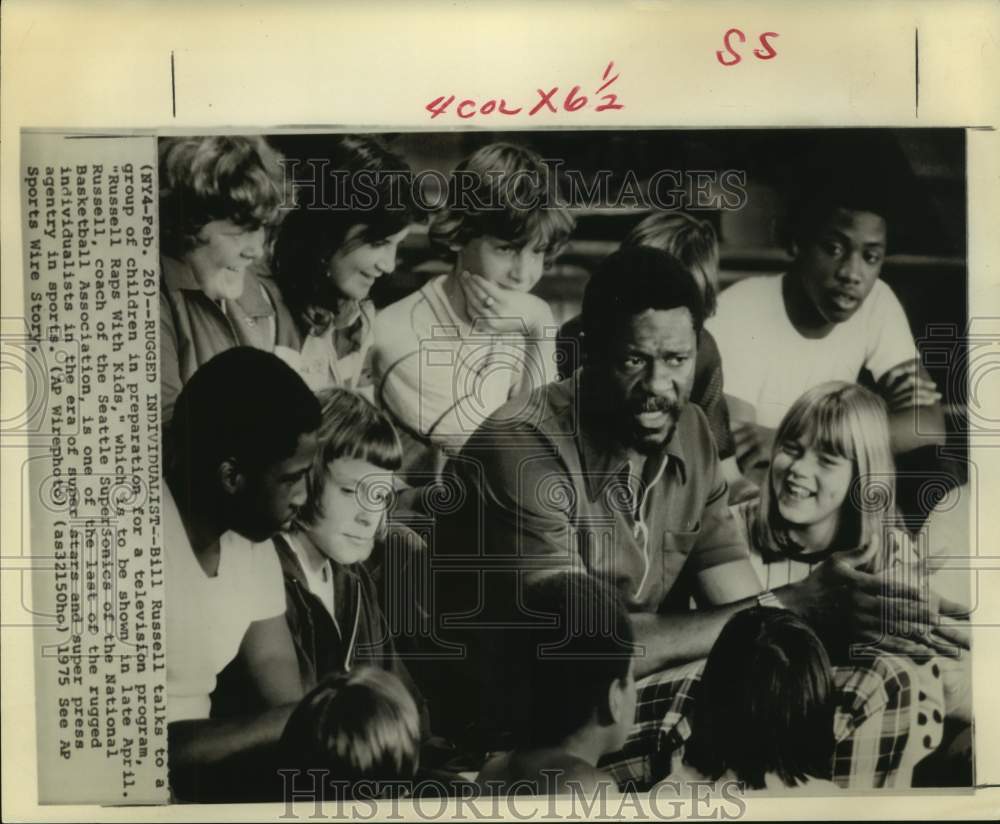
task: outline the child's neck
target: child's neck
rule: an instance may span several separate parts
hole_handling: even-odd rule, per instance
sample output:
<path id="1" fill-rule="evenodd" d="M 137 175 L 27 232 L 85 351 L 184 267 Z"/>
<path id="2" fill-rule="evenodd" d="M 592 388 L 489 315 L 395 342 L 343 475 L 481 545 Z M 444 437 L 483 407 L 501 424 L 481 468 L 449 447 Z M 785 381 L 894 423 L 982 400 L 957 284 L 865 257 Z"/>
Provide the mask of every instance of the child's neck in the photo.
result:
<path id="1" fill-rule="evenodd" d="M 227 530 L 218 523 L 215 508 L 198 507 L 197 496 L 184 496 L 177 494 L 186 487 L 172 479 L 168 478 L 167 482 L 176 503 L 189 544 L 199 564 L 207 576 L 213 577 L 217 574 L 221 553 L 220 537 Z"/>
<path id="2" fill-rule="evenodd" d="M 304 530 L 296 533 L 300 540 L 306 557 L 313 571 L 319 572 L 327 563 L 333 563 L 318 547 L 308 531 Z"/>
<path id="3" fill-rule="evenodd" d="M 829 334 L 834 325 L 821 316 L 808 296 L 802 283 L 802 276 L 796 268 L 797 261 L 789 271 L 782 279 L 782 296 L 787 316 L 795 329 L 806 338 L 822 338 Z"/>
<path id="4" fill-rule="evenodd" d="M 789 535 L 796 544 L 802 547 L 805 552 L 812 554 L 823 552 L 831 548 L 839 530 L 839 518 L 832 517 L 813 524 L 794 527 L 788 530 Z"/>
<path id="5" fill-rule="evenodd" d="M 559 748 L 568 754 L 581 760 L 591 766 L 596 768 L 599 759 L 605 754 L 608 745 L 601 730 L 589 725 L 570 735 L 560 743 Z"/>

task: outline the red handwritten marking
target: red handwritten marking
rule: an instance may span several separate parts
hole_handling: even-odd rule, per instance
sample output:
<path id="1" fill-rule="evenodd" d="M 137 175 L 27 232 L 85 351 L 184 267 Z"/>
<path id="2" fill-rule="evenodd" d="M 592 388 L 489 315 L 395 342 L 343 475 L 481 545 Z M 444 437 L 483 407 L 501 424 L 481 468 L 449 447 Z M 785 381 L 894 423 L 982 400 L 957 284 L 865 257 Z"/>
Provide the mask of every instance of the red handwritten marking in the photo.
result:
<path id="1" fill-rule="evenodd" d="M 551 88 L 547 94 L 541 89 L 536 89 L 540 99 L 538 103 L 528 112 L 529 116 L 533 116 L 544 107 L 547 106 L 554 113 L 559 111 L 551 101 L 552 96 L 558 91 L 558 86 Z"/>
<path id="2" fill-rule="evenodd" d="M 576 111 L 587 104 L 588 98 L 584 95 L 577 96 L 580 90 L 580 85 L 575 85 L 566 97 L 564 103 L 564 108 L 568 111 Z"/>
<path id="3" fill-rule="evenodd" d="M 612 74 L 615 61 L 609 61 L 602 74 L 602 84 L 589 96 L 582 93 L 582 85 L 576 84 L 559 100 L 560 86 L 553 86 L 547 90 L 536 88 L 538 100 L 528 112 L 528 116 L 533 116 L 546 109 L 552 113 L 579 111 L 596 99 L 602 101 L 593 110 L 602 111 L 623 109 L 625 105 L 618 101 L 618 96 L 614 93 L 601 94 L 620 78 L 620 73 Z M 505 98 L 491 98 L 480 105 L 475 98 L 463 98 L 452 110 L 456 95 L 440 95 L 425 106 L 432 119 L 453 112 L 458 118 L 465 119 L 496 114 L 507 116 L 517 115 L 524 110 L 521 106 L 510 106 Z M 769 44 L 762 40 L 762 44 L 770 48 Z"/>
<path id="4" fill-rule="evenodd" d="M 746 38 L 743 32 L 739 29 L 735 28 L 730 28 L 723 37 L 726 50 L 736 59 L 730 60 L 726 60 L 723 56 L 723 52 L 720 50 L 716 51 L 717 60 L 724 66 L 730 66 L 735 65 L 742 61 L 742 57 L 733 48 L 730 42 L 731 35 L 737 34 L 741 43 L 745 42 Z"/>
<path id="5" fill-rule="evenodd" d="M 601 78 L 605 80 L 604 84 L 597 89 L 594 93 L 596 95 L 602 91 L 617 80 L 620 75 L 620 73 L 609 79 L 607 78 L 613 67 L 613 61 L 610 61 Z"/>
<path id="6" fill-rule="evenodd" d="M 735 35 L 741 44 L 746 42 L 746 35 L 739 28 L 731 28 L 725 32 L 723 38 L 725 51 L 717 50 L 715 54 L 718 61 L 724 66 L 733 66 L 741 62 L 743 58 L 734 47 L 731 38 Z M 776 50 L 767 38 L 777 38 L 780 34 L 768 31 L 757 36 L 762 48 L 754 48 L 752 54 L 760 60 L 770 60 L 777 56 Z M 731 59 L 726 55 L 727 51 Z"/>
<path id="7" fill-rule="evenodd" d="M 599 112 L 611 109 L 623 109 L 624 105 L 617 102 L 617 95 L 611 93 L 602 97 L 603 100 L 608 101 L 596 107 L 595 111 Z"/>
<path id="8" fill-rule="evenodd" d="M 759 37 L 760 42 L 766 51 L 764 54 L 761 49 L 754 49 L 753 53 L 758 59 L 765 60 L 773 59 L 778 54 L 773 47 L 766 39 L 767 37 L 775 38 L 780 35 L 775 32 L 764 32 Z"/>
<path id="9" fill-rule="evenodd" d="M 431 113 L 431 120 L 441 115 L 454 100 L 456 96 L 452 95 L 446 99 L 444 96 L 439 96 L 425 106 L 425 109 Z"/>

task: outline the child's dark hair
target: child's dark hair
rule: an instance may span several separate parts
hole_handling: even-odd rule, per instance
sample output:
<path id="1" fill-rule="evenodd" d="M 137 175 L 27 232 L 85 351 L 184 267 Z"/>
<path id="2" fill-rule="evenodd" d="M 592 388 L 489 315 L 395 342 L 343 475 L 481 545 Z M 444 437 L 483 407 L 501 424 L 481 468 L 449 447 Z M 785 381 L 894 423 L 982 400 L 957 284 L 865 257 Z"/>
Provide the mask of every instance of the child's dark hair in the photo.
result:
<path id="1" fill-rule="evenodd" d="M 261 470 L 294 454 L 300 436 L 316 431 L 320 424 L 320 406 L 316 398 L 296 372 L 275 355 L 252 347 L 237 347 L 218 354 L 199 367 L 182 389 L 176 403 L 167 439 L 171 454 L 167 455 L 169 471 L 196 495 L 215 479 L 219 464 L 232 457 L 243 470 Z"/>
<path id="2" fill-rule="evenodd" d="M 738 613 L 727 622 L 711 651 L 697 690 L 691 736 L 686 745 L 685 762 L 713 781 L 731 770 L 738 780 L 757 790 L 765 787 L 765 774 L 776 773 L 787 787 L 811 777 L 830 778 L 834 746 L 832 669 L 827 653 L 813 630 L 790 611 L 756 606 Z"/>
<path id="3" fill-rule="evenodd" d="M 689 309 L 696 334 L 701 331 L 704 319 L 704 302 L 694 277 L 680 261 L 665 251 L 647 246 L 622 247 L 605 259 L 585 288 L 581 318 L 584 350 L 591 359 L 608 355 L 613 338 L 622 323 L 648 310 L 666 310 L 682 307 Z"/>
<path id="4" fill-rule="evenodd" d="M 625 681 L 628 677 L 634 650 L 634 638 L 628 614 L 614 589 L 585 572 L 551 571 L 530 579 L 525 592 L 524 607 L 539 622 L 521 638 L 522 633 L 512 633 L 511 640 L 520 645 L 518 660 L 525 676 L 519 685 L 521 710 L 517 714 L 515 740 L 522 748 L 555 746 L 586 725 L 595 714 L 607 713 L 608 689 L 614 681 Z"/>
<path id="5" fill-rule="evenodd" d="M 447 252 L 477 237 L 490 236 L 522 246 L 532 242 L 542 244 L 547 260 L 554 258 L 565 244 L 575 225 L 573 217 L 560 203 L 554 180 L 540 156 L 527 148 L 507 143 L 492 143 L 478 150 L 463 160 L 453 171 L 450 179 L 447 205 L 434 215 L 428 236 L 435 245 Z"/>
<path id="6" fill-rule="evenodd" d="M 329 770 L 327 781 L 334 781 L 338 797 L 351 798 L 351 788 L 359 782 L 384 782 L 391 787 L 392 783 L 412 781 L 419 765 L 420 719 L 415 701 L 398 677 L 389 671 L 373 667 L 358 667 L 348 671 L 327 676 L 301 700 L 287 722 L 279 743 L 279 766 L 284 769 Z"/>
<path id="7" fill-rule="evenodd" d="M 403 230 L 419 217 L 412 198 L 411 172 L 406 162 L 373 137 L 346 135 L 334 139 L 323 158 L 324 191 L 335 193 L 318 203 L 305 202 L 303 196 L 283 221 L 274 246 L 273 273 L 284 300 L 296 318 L 311 306 L 335 311 L 342 298 L 329 276 L 330 261 L 338 251 L 345 252 L 365 244 L 378 242 Z M 360 234 L 345 243 L 350 228 L 363 226 Z"/>
<path id="8" fill-rule="evenodd" d="M 250 230 L 277 223 L 282 197 L 282 178 L 279 155 L 261 137 L 210 136 L 161 139 L 158 146 L 159 158 L 161 245 L 164 254 L 177 258 L 182 257 L 198 245 L 198 236 L 204 226 L 214 221 L 226 220 Z"/>
<path id="9" fill-rule="evenodd" d="M 398 471 L 402 464 L 402 448 L 398 435 L 387 415 L 359 393 L 343 387 L 335 387 L 320 394 L 321 422 L 318 432 L 319 447 L 307 479 L 307 502 L 298 513 L 297 522 L 302 525 L 312 525 L 323 515 L 321 503 L 328 478 L 329 465 L 339 458 L 358 459 L 369 463 L 389 473 Z"/>

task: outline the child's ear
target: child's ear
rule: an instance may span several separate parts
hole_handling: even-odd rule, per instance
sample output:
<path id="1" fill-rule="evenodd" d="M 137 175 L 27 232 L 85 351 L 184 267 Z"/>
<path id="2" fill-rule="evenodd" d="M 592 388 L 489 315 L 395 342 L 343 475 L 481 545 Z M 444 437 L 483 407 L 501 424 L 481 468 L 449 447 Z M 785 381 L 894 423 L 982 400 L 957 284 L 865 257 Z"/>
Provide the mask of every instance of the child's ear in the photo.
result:
<path id="1" fill-rule="evenodd" d="M 240 470 L 234 458 L 226 458 L 220 464 L 218 470 L 218 477 L 220 485 L 223 491 L 230 495 L 238 494 L 245 484 L 245 476 Z"/>
<path id="2" fill-rule="evenodd" d="M 625 696 L 622 681 L 615 677 L 608 686 L 608 697 L 607 704 L 609 719 L 612 725 L 618 725 L 623 721 L 622 717 L 625 711 Z"/>

